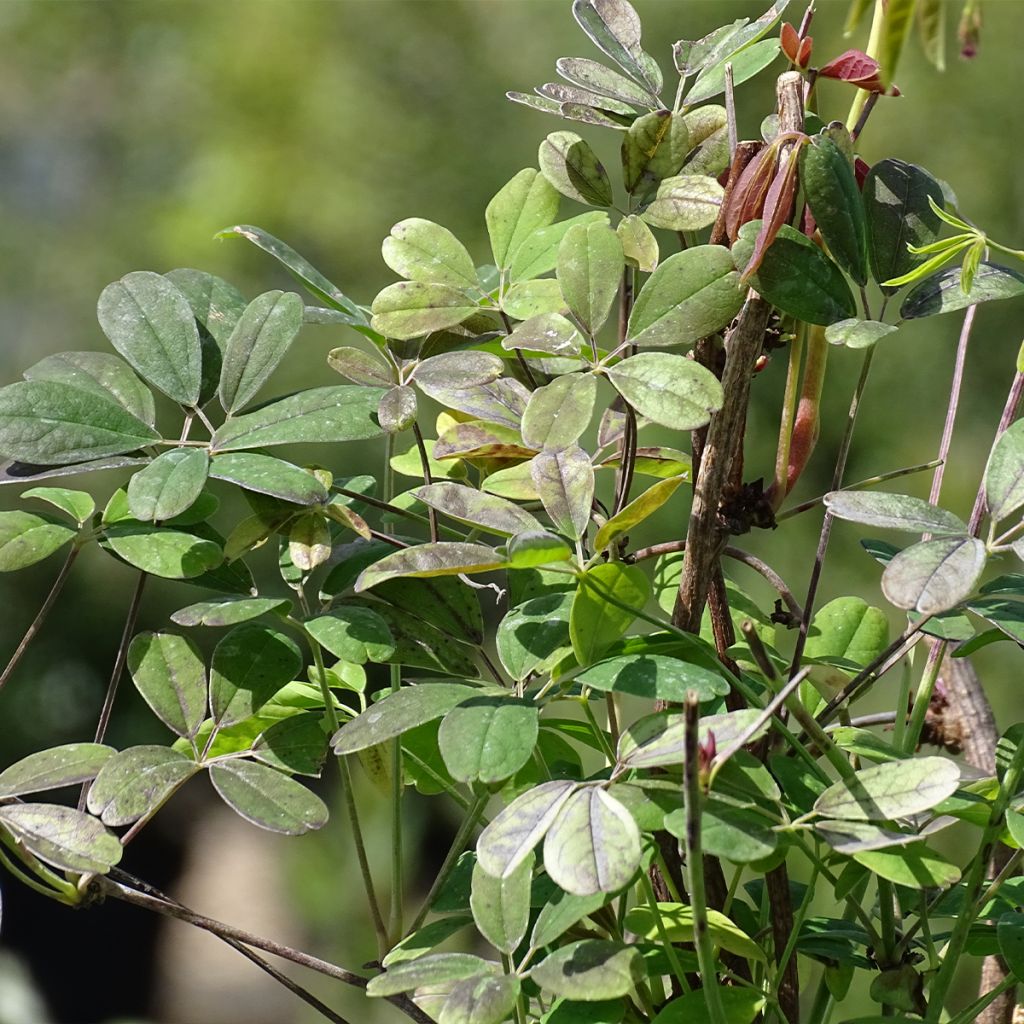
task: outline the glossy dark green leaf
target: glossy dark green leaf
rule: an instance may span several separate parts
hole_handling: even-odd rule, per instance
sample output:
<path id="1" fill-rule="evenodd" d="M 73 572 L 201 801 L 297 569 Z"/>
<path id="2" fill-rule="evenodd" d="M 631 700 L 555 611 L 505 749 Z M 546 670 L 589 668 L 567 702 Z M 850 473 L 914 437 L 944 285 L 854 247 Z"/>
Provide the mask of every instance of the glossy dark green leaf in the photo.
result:
<path id="1" fill-rule="evenodd" d="M 624 257 L 621 242 L 615 232 L 605 224 L 599 222 L 572 226 L 566 233 L 558 247 L 557 278 L 567 305 L 582 326 L 592 334 L 596 334 L 606 321 L 618 294 L 624 267 Z"/>
<path id="2" fill-rule="evenodd" d="M 332 739 L 334 751 L 340 755 L 354 753 L 394 738 L 415 727 L 442 717 L 459 704 L 479 694 L 478 690 L 468 685 L 443 682 L 432 682 L 405 687 L 387 696 L 341 727 Z"/>
<path id="3" fill-rule="evenodd" d="M 417 338 L 429 333 L 457 326 L 478 310 L 476 299 L 463 290 L 450 285 L 415 281 L 403 281 L 389 286 L 378 294 L 372 305 L 373 316 L 371 322 L 373 329 L 388 337 L 403 340 Z"/>
<path id="4" fill-rule="evenodd" d="M 319 775 L 328 750 L 328 736 L 324 729 L 323 715 L 317 713 L 295 715 L 284 719 L 264 730 L 252 745 L 253 756 L 263 763 L 286 772 L 315 776 Z"/>
<path id="5" fill-rule="evenodd" d="M 597 392 L 596 378 L 591 374 L 572 373 L 556 377 L 552 382 L 533 391 L 522 419 L 522 438 L 530 448 L 558 451 L 573 446 L 590 424 Z"/>
<path id="6" fill-rule="evenodd" d="M 611 999 L 629 994 L 644 977 L 643 959 L 636 947 L 606 940 L 586 939 L 559 948 L 531 969 L 529 977 L 545 991 L 579 1001 L 595 1001 Z"/>
<path id="7" fill-rule="evenodd" d="M 181 737 L 195 737 L 206 713 L 207 693 L 206 669 L 201 654 L 187 638 L 167 633 L 141 633 L 133 639 L 129 648 L 127 663 L 135 686 L 155 714 L 171 729 Z"/>
<path id="8" fill-rule="evenodd" d="M 726 1020 L 731 1024 L 752 1024 L 765 1007 L 766 998 L 758 989 L 718 986 L 718 1000 L 726 1014 Z M 656 1016 L 651 1024 L 714 1024 L 708 1008 L 707 995 L 701 990 L 696 990 L 671 1001 Z"/>
<path id="9" fill-rule="evenodd" d="M 596 46 L 615 61 L 623 71 L 647 90 L 654 100 L 660 92 L 663 84 L 662 74 L 656 62 L 641 47 L 641 21 L 634 8 L 625 0 L 573 0 L 573 17 Z"/>
<path id="10" fill-rule="evenodd" d="M 621 149 L 624 185 L 629 193 L 643 192 L 664 179 L 677 174 L 692 147 L 685 119 L 666 110 L 657 110 L 643 115 L 635 120 L 625 133 Z"/>
<path id="11" fill-rule="evenodd" d="M 690 344 L 725 327 L 738 313 L 743 303 L 744 293 L 729 250 L 719 246 L 697 246 L 673 255 L 661 263 L 638 294 L 629 321 L 627 334 L 630 341 L 640 346 L 661 347 Z"/>
<path id="12" fill-rule="evenodd" d="M 897 331 L 897 327 L 876 321 L 851 318 L 828 325 L 824 336 L 831 345 L 844 346 L 851 349 L 863 349 L 871 347 L 884 337 Z"/>
<path id="13" fill-rule="evenodd" d="M 576 786 L 572 781 L 556 780 L 539 784 L 521 795 L 496 815 L 477 840 L 477 856 L 483 870 L 494 877 L 503 878 L 514 873 L 542 839 Z"/>
<path id="14" fill-rule="evenodd" d="M 386 622 L 369 607 L 352 604 L 335 606 L 329 613 L 307 621 L 304 627 L 312 637 L 339 660 L 363 665 L 366 661 L 382 662 L 388 660 L 395 651 L 395 643 Z"/>
<path id="15" fill-rule="evenodd" d="M 1024 423 L 1019 421 L 1010 425 L 998 438 L 989 457 L 984 479 L 987 509 L 993 523 L 997 523 L 1024 505 Z"/>
<path id="16" fill-rule="evenodd" d="M 72 540 L 77 532 L 63 523 L 50 518 L 18 510 L 0 511 L 0 572 L 15 571 L 29 566 L 46 558 Z"/>
<path id="17" fill-rule="evenodd" d="M 654 227 L 675 231 L 696 231 L 709 226 L 717 219 L 724 196 L 724 190 L 713 176 L 694 173 L 685 173 L 679 176 L 667 178 L 660 183 L 655 196 L 641 214 L 644 221 Z"/>
<path id="18" fill-rule="evenodd" d="M 396 273 L 409 280 L 446 285 L 460 289 L 479 289 L 480 283 L 472 258 L 452 232 L 440 225 L 420 218 L 409 218 L 394 225 L 382 248 L 384 262 Z"/>
<path id="19" fill-rule="evenodd" d="M 215 431 L 210 445 L 214 452 L 233 451 L 296 443 L 328 443 L 365 439 L 379 436 L 381 430 L 375 420 L 377 406 L 383 393 L 382 389 L 357 386 L 337 386 L 311 389 L 271 403 L 254 412 L 236 416 Z"/>
<path id="20" fill-rule="evenodd" d="M 227 760 L 210 766 L 210 781 L 225 803 L 246 820 L 259 827 L 275 832 L 290 835 L 299 835 L 322 827 L 328 819 L 327 808 L 321 800 L 302 785 L 270 767 L 243 760 Z"/>
<path id="21" fill-rule="evenodd" d="M 0 806 L 0 826 L 5 828 L 33 854 L 41 860 L 60 869 L 81 873 L 105 873 L 120 860 L 122 853 L 121 843 L 98 820 L 73 808 L 47 804 L 24 803 Z"/>
<path id="22" fill-rule="evenodd" d="M 609 224 L 608 215 L 602 211 L 590 211 L 569 219 L 538 228 L 526 237 L 511 255 L 511 265 L 509 269 L 509 280 L 514 283 L 532 280 L 556 268 L 558 250 L 565 233 L 575 225 L 596 223 Z"/>
<path id="23" fill-rule="evenodd" d="M 300 330 L 303 322 L 303 306 L 301 298 L 295 293 L 276 290 L 264 293 L 249 303 L 225 345 L 218 392 L 222 406 L 230 415 L 250 402 L 280 363 Z"/>
<path id="24" fill-rule="evenodd" d="M 71 743 L 57 746 L 28 755 L 0 772 L 0 798 L 18 797 L 85 782 L 93 779 L 109 758 L 116 753 L 114 748 L 97 743 Z"/>
<path id="25" fill-rule="evenodd" d="M 285 610 L 290 607 L 290 602 L 283 598 L 232 597 L 200 602 L 188 606 L 173 613 L 170 619 L 177 624 L 188 627 L 203 626 L 218 628 L 237 625 L 244 622 L 272 612 Z"/>
<path id="26" fill-rule="evenodd" d="M 867 229 L 862 199 L 850 161 L 831 138 L 824 134 L 812 137 L 810 144 L 801 147 L 799 161 L 800 181 L 819 230 L 834 260 L 859 286 L 867 283 Z"/>
<path id="27" fill-rule="evenodd" d="M 607 173 L 591 147 L 578 135 L 572 132 L 562 131 L 548 135 L 540 147 L 538 155 L 540 169 L 550 184 L 561 194 L 586 205 L 605 207 L 610 206 L 613 200 L 611 186 Z"/>
<path id="28" fill-rule="evenodd" d="M 782 311 L 804 322 L 826 326 L 856 316 L 856 305 L 851 291 L 839 267 L 802 233 L 784 223 L 779 229 L 750 282 L 763 298 Z M 737 267 L 746 267 L 753 253 L 755 242 L 762 225 L 760 220 L 743 225 L 733 251 Z"/>
<path id="29" fill-rule="evenodd" d="M 127 490 L 129 506 L 133 517 L 141 521 L 167 521 L 188 510 L 197 500 L 205 485 L 209 467 L 209 454 L 204 448 L 177 448 L 164 452 L 145 468 L 131 478 Z"/>
<path id="30" fill-rule="evenodd" d="M 501 270 L 507 270 L 519 247 L 534 232 L 551 224 L 557 215 L 560 198 L 557 192 L 537 170 L 529 167 L 519 172 L 495 195 L 486 208 L 485 217 L 495 263 Z"/>
<path id="31" fill-rule="evenodd" d="M 356 591 L 361 592 L 387 580 L 402 577 L 428 577 L 492 571 L 504 565 L 504 558 L 493 549 L 482 545 L 463 542 L 443 542 L 431 542 L 402 549 L 377 561 L 362 572 L 356 584 Z"/>
<path id="32" fill-rule="evenodd" d="M 912 496 L 872 491 L 834 491 L 825 495 L 824 502 L 827 509 L 835 517 L 879 528 L 900 530 L 912 533 L 955 534 L 965 534 L 967 530 L 966 524 L 952 513 Z"/>
<path id="33" fill-rule="evenodd" d="M 184 579 L 197 577 L 219 566 L 224 558 L 219 544 L 191 534 L 156 526 L 114 525 L 105 530 L 105 546 L 130 565 L 152 575 L 170 579 Z"/>
<path id="34" fill-rule="evenodd" d="M 581 665 L 588 665 L 597 660 L 610 645 L 623 636 L 636 617 L 636 612 L 625 608 L 642 610 L 650 595 L 650 584 L 644 571 L 638 566 L 617 562 L 607 562 L 590 567 L 580 578 L 570 615 L 570 638 L 575 655 Z"/>
<path id="35" fill-rule="evenodd" d="M 737 805 L 732 802 L 710 796 L 704 801 L 701 812 L 701 835 L 702 847 L 706 855 L 725 859 L 738 864 L 755 862 L 771 855 L 778 845 L 778 836 L 771 830 L 771 820 L 751 808 Z M 685 810 L 677 810 L 665 817 L 665 829 L 680 839 L 685 839 L 687 823 Z"/>
<path id="36" fill-rule="evenodd" d="M 569 614 L 573 598 L 571 594 L 552 594 L 535 598 L 509 610 L 498 626 L 496 637 L 496 645 L 499 658 L 506 671 L 517 681 L 523 680 L 533 672 L 543 671 L 570 651 L 569 628 Z"/>
<path id="37" fill-rule="evenodd" d="M 247 305 L 245 298 L 233 285 L 214 275 L 204 271 L 188 268 L 178 268 L 164 275 L 184 296 L 188 302 L 195 318 L 222 351 Z M 207 354 L 204 348 L 204 361 Z"/>
<path id="38" fill-rule="evenodd" d="M 680 430 L 691 430 L 707 424 L 712 414 L 721 407 L 723 400 L 721 384 L 712 372 L 694 361 L 674 353 L 639 353 L 606 370 L 609 378 L 620 393 L 640 414 L 658 423 Z"/>
<path id="39" fill-rule="evenodd" d="M 311 505 L 325 503 L 329 497 L 326 488 L 312 473 L 277 458 L 252 452 L 238 452 L 216 456 L 210 463 L 209 473 L 212 478 L 232 483 L 244 490 L 267 495 L 298 505 Z"/>
<path id="40" fill-rule="evenodd" d="M 409 961 L 402 962 L 388 968 L 386 972 L 371 979 L 366 991 L 369 996 L 384 997 L 411 991 L 425 986 L 442 985 L 461 980 L 499 973 L 497 964 L 466 953 L 434 953 Z"/>
<path id="41" fill-rule="evenodd" d="M 155 425 L 156 416 L 154 399 L 151 391 L 122 359 L 109 353 L 71 351 L 47 356 L 24 372 L 24 379 L 31 381 L 49 381 L 68 385 L 114 401 L 134 417 L 151 427 Z"/>
<path id="42" fill-rule="evenodd" d="M 192 759 L 168 747 L 149 745 L 131 747 L 118 753 L 106 763 L 89 790 L 88 809 L 110 827 L 130 824 L 159 808 L 172 793 L 200 769 Z"/>
<path id="43" fill-rule="evenodd" d="M 201 381 L 201 345 L 194 315 L 185 297 L 169 280 L 153 272 L 141 271 L 129 274 L 105 288 L 99 299 L 97 314 L 101 327 L 114 347 L 141 376 L 175 401 L 185 405 L 194 405 L 199 401 Z"/>
<path id="44" fill-rule="evenodd" d="M 19 461 L 49 466 L 80 462 L 134 451 L 161 439 L 159 434 L 113 399 L 60 382 L 47 380 L 26 380 L 0 389 L 0 454 Z"/>
<path id="45" fill-rule="evenodd" d="M 510 501 L 483 493 L 471 487 L 452 482 L 442 482 L 417 488 L 411 493 L 420 501 L 459 522 L 499 536 L 509 537 L 522 532 L 540 530 L 540 524 L 532 515 Z"/>
<path id="46" fill-rule="evenodd" d="M 530 902 L 533 862 L 532 856 L 525 859 L 516 870 L 504 878 L 497 878 L 486 873 L 478 862 L 474 865 L 470 903 L 476 926 L 485 939 L 500 952 L 510 954 L 516 950 L 526 933 L 530 918 Z"/>
<path id="47" fill-rule="evenodd" d="M 1024 275 L 1013 269 L 982 261 L 979 266 L 968 291 L 963 290 L 960 268 L 945 270 L 926 279 L 910 291 L 901 304 L 900 315 L 905 319 L 912 319 L 959 310 L 983 302 L 1017 297 L 1024 294 Z"/>
<path id="48" fill-rule="evenodd" d="M 520 979 L 515 974 L 464 979 L 455 983 L 440 1009 L 437 1018 L 438 1024 L 498 1024 L 507 1019 L 515 1008 L 521 985 Z"/>
<path id="49" fill-rule="evenodd" d="M 600 662 L 575 677 L 575 683 L 603 692 L 625 693 L 651 700 L 682 702 L 690 690 L 695 691 L 701 701 L 709 700 L 716 696 L 722 696 L 729 691 L 729 685 L 722 676 L 700 666 L 662 655 L 644 654 L 623 656 Z"/>
<path id="50" fill-rule="evenodd" d="M 820 816 L 858 821 L 881 821 L 918 814 L 931 809 L 955 792 L 960 783 L 960 768 L 953 760 L 940 757 L 918 757 L 908 761 L 890 762 L 857 772 L 854 780 L 837 782 L 818 798 L 814 808 Z"/>
<path id="51" fill-rule="evenodd" d="M 868 251 L 871 272 L 876 282 L 882 282 L 909 272 L 925 260 L 926 256 L 910 253 L 908 246 L 922 247 L 934 241 L 939 234 L 940 220 L 930 206 L 929 197 L 941 208 L 945 204 L 940 184 L 923 168 L 895 159 L 886 159 L 873 164 L 865 180 L 862 191 L 866 219 Z"/>
<path id="52" fill-rule="evenodd" d="M 244 720 L 257 712 L 274 694 L 297 676 L 301 669 L 303 660 L 297 645 L 282 632 L 252 623 L 245 623 L 234 628 L 218 644 L 213 653 L 210 677 L 210 704 L 214 720 L 220 726 L 228 726 Z"/>
<path id="53" fill-rule="evenodd" d="M 438 735 L 441 753 L 450 774 L 458 781 L 490 784 L 502 781 L 514 775 L 532 756 L 538 734 L 538 708 L 535 703 L 498 697 L 475 697 L 452 709 L 441 724 Z"/>
<path id="54" fill-rule="evenodd" d="M 575 539 L 582 537 L 589 521 L 594 494 L 594 472 L 590 457 L 577 444 L 561 450 L 540 452 L 530 463 L 530 477 L 541 501 L 556 530 Z"/>
<path id="55" fill-rule="evenodd" d="M 886 567 L 882 576 L 882 589 L 887 599 L 898 607 L 929 615 L 951 610 L 971 594 L 985 567 L 987 556 L 985 544 L 977 538 L 962 536 L 942 538 L 919 543 L 901 551 Z"/>

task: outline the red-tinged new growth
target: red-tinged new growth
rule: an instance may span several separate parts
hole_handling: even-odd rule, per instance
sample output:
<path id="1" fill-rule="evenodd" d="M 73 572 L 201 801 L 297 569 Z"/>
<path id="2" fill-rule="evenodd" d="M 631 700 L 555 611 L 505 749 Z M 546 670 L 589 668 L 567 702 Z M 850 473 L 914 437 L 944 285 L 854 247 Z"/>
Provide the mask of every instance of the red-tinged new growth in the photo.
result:
<path id="1" fill-rule="evenodd" d="M 822 78 L 829 78 L 843 81 L 869 92 L 892 96 L 900 95 L 899 89 L 894 85 L 886 87 L 881 76 L 881 68 L 877 60 L 859 50 L 852 49 L 845 52 L 818 70 L 817 77 Z"/>

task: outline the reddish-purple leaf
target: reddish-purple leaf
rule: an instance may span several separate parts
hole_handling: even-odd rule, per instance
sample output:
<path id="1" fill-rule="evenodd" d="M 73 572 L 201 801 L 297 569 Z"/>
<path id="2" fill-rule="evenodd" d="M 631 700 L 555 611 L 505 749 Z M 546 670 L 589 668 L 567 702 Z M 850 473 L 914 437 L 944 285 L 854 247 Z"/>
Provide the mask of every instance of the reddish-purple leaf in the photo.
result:
<path id="1" fill-rule="evenodd" d="M 781 29 L 780 36 L 781 49 L 788 60 L 795 65 L 798 63 L 798 58 L 801 42 L 800 38 L 795 28 L 787 22 L 783 22 Z"/>
<path id="2" fill-rule="evenodd" d="M 895 85 L 887 89 L 881 78 L 880 66 L 875 59 L 859 50 L 850 49 L 821 68 L 818 73 L 819 77 L 838 79 L 854 85 L 867 91 L 894 96 L 901 95 Z"/>
<path id="3" fill-rule="evenodd" d="M 765 253 L 774 240 L 781 226 L 787 223 L 792 213 L 797 187 L 797 173 L 799 149 L 803 142 L 794 145 L 785 156 L 773 179 L 764 203 L 763 221 L 750 260 L 741 277 L 741 282 L 745 282 L 757 272 Z"/>

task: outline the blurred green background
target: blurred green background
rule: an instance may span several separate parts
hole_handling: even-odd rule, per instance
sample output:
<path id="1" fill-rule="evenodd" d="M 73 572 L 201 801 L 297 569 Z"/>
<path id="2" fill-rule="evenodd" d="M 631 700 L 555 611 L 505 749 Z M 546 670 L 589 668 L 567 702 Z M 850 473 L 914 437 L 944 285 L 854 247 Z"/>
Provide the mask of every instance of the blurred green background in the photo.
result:
<path id="1" fill-rule="evenodd" d="M 550 81 L 557 56 L 597 56 L 571 18 L 568 0 L 158 0 L 74 2 L 7 0 L 0 5 L 0 318 L 0 382 L 15 381 L 26 366 L 55 351 L 106 347 L 93 315 L 100 289 L 128 271 L 193 266 L 225 276 L 250 296 L 293 283 L 271 260 L 241 240 L 213 242 L 215 231 L 236 222 L 257 224 L 291 243 L 355 299 L 366 303 L 393 277 L 380 259 L 380 241 L 398 219 L 419 215 L 451 227 L 482 263 L 490 259 L 482 215 L 487 200 L 518 169 L 535 164 L 538 141 L 565 123 L 508 103 L 502 94 Z M 2 879 L 6 908 L 0 951 L 0 1024 L 142 1019 L 166 1024 L 303 1021 L 306 1010 L 215 940 L 178 925 L 142 933 L 141 912 L 108 908 L 77 915 L 40 906 Z M 187 791 L 130 867 L 165 882 L 198 909 L 357 967 L 375 954 L 347 836 L 340 825 L 296 842 L 241 828 L 219 815 L 201 792 Z M 1016 0 L 987 2 L 980 55 L 970 63 L 955 56 L 955 11 L 949 10 L 948 70 L 939 75 L 911 39 L 897 78 L 904 98 L 880 101 L 859 150 L 868 163 L 888 155 L 922 164 L 956 189 L 963 212 L 1008 245 L 1024 245 L 1024 186 L 1017 155 L 1024 128 L 1019 52 L 1024 6 Z M 84 556 L 55 617 L 0 699 L 0 764 L 47 745 L 90 736 L 135 574 L 95 550 Z M 909 324 L 877 358 L 847 476 L 851 480 L 933 458 L 944 414 L 959 315 Z M 962 515 L 970 509 L 1021 339 L 1019 301 L 980 310 L 944 501 Z M 647 47 L 668 71 L 673 40 L 697 37 L 730 19 L 761 14 L 762 3 L 716 0 L 638 0 Z M 794 501 L 827 490 L 831 460 L 860 361 L 855 352 L 832 352 L 821 445 Z M 58 569 L 54 560 L 0 581 L 0 662 L 13 649 Z M 812 512 L 743 545 L 767 554 L 800 596 L 804 590 L 820 519 Z M 857 545 L 858 530 L 837 526 L 821 600 L 852 592 L 878 602 L 878 569 Z M 747 476 L 770 475 L 785 361 L 779 358 L 756 382 Z M 358 343 L 344 328 L 307 328 L 274 388 L 334 383 L 323 357 L 334 345 Z M 425 887 L 447 844 L 447 808 L 410 796 L 410 856 Z M 1018 673 L 1006 645 L 995 645 L 976 661 L 1004 725 L 1019 717 Z M 113 743 L 167 741 L 127 688 L 118 701 Z M 841 39 L 845 0 L 823 0 L 813 25 L 818 61 L 866 41 Z M 398 1014 L 307 975 L 303 979 L 353 1022 L 397 1021 Z M 773 97 L 771 72 L 739 89 L 741 136 L 754 138 Z M 190 588 L 152 587 L 139 628 L 161 625 L 170 609 L 196 599 Z M 386 863 L 386 810 L 367 784 L 362 790 L 373 862 Z M 830 82 L 820 88 L 824 114 L 844 118 L 853 90 Z M 345 473 L 373 470 L 381 454 L 371 446 L 343 453 Z M 611 168 L 617 164 L 617 137 L 580 127 Z M 652 525 L 659 540 L 682 531 L 678 507 Z M 85 483 L 103 500 L 120 480 L 93 476 Z M 928 478 L 910 478 L 906 489 L 927 494 Z M 18 488 L 3 489 L 0 507 L 13 507 Z"/>

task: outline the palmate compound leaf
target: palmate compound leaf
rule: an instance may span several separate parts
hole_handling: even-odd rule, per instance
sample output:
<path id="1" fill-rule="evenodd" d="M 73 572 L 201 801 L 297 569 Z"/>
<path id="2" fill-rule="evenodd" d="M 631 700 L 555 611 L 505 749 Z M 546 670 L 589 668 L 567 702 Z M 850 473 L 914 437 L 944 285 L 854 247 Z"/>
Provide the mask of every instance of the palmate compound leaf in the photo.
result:
<path id="1" fill-rule="evenodd" d="M 472 697 L 447 713 L 438 731 L 438 741 L 442 757 L 451 776 L 461 782 L 497 783 L 511 777 L 530 759 L 537 741 L 539 728 L 539 711 L 536 702 L 515 700 L 507 697 Z"/>
<path id="2" fill-rule="evenodd" d="M 99 743 L 72 743 L 57 746 L 28 755 L 0 772 L 0 798 L 16 797 L 82 783 L 93 779 L 109 758 L 117 752 L 113 748 Z"/>
<path id="3" fill-rule="evenodd" d="M 536 492 L 555 528 L 559 533 L 574 539 L 582 537 L 589 521 L 595 488 L 594 471 L 590 456 L 576 444 L 561 450 L 540 452 L 529 464 L 529 473 Z"/>
<path id="4" fill-rule="evenodd" d="M 514 872 L 504 878 L 497 878 L 486 873 L 477 861 L 473 867 L 470 905 L 477 928 L 487 941 L 500 952 L 510 955 L 518 947 L 526 933 L 530 918 L 530 898 L 534 857 L 526 858 Z"/>
<path id="5" fill-rule="evenodd" d="M 188 406 L 195 406 L 200 399 L 202 350 L 195 317 L 185 296 L 166 278 L 153 272 L 139 271 L 127 275 L 103 289 L 97 307 L 97 316 L 101 327 L 113 346 L 143 378 L 176 402 Z"/>
<path id="6" fill-rule="evenodd" d="M 429 542 L 416 546 L 402 549 L 379 560 L 362 571 L 355 585 L 356 592 L 361 592 L 387 580 L 403 577 L 432 577 L 491 571 L 502 567 L 506 560 L 493 549 L 482 545 L 463 542 Z"/>
<path id="7" fill-rule="evenodd" d="M 614 386 L 639 414 L 659 424 L 679 430 L 691 430 L 706 425 L 714 412 L 721 408 L 723 397 L 721 384 L 712 372 L 692 360 L 671 353 L 647 352 L 626 359 L 607 370 L 608 376 Z"/>
<path id="8" fill-rule="evenodd" d="M 924 615 L 933 615 L 951 610 L 971 594 L 985 567 L 987 556 L 985 544 L 975 537 L 961 536 L 940 538 L 919 543 L 903 550 L 890 561 L 882 574 L 882 590 L 888 600 L 899 608 L 916 611 Z"/>
<path id="9" fill-rule="evenodd" d="M 984 479 L 987 510 L 994 524 L 1006 518 L 1024 504 L 1024 421 L 1018 421 L 1007 428 L 998 438 L 989 457 Z"/>
<path id="10" fill-rule="evenodd" d="M 835 517 L 879 528 L 900 530 L 912 533 L 926 532 L 939 535 L 962 534 L 967 533 L 967 526 L 960 518 L 951 513 L 912 496 L 879 492 L 855 491 L 834 491 L 825 495 L 824 502 L 827 509 Z"/>
<path id="11" fill-rule="evenodd" d="M 131 478 L 126 492 L 132 516 L 139 521 L 167 521 L 188 510 L 198 499 L 206 483 L 210 461 L 208 452 L 202 448 L 176 448 L 162 453 L 150 464 Z"/>
<path id="12" fill-rule="evenodd" d="M 327 821 L 328 811 L 323 801 L 303 786 L 275 769 L 246 760 L 226 760 L 210 766 L 209 770 L 211 782 L 220 796 L 228 806 L 246 820 L 266 830 L 289 835 L 299 835 L 322 827 Z"/>
<path id="13" fill-rule="evenodd" d="M 641 859 L 640 832 L 631 814 L 621 803 L 599 786 L 577 789 L 559 810 L 545 837 L 544 846 L 544 864 L 549 877 L 564 890 L 576 895 L 585 896 L 600 892 L 615 892 L 627 885 L 635 874 Z"/>
<path id="14" fill-rule="evenodd" d="M 560 196 L 543 175 L 532 167 L 519 172 L 495 195 L 486 208 L 485 217 L 495 263 L 500 270 L 510 269 L 512 259 L 525 240 L 538 230 L 552 224 L 557 215 Z"/>
<path id="15" fill-rule="evenodd" d="M 75 530 L 62 523 L 48 517 L 18 510 L 0 512 L 0 572 L 15 571 L 29 566 L 44 559 L 75 538 Z"/>
<path id="16" fill-rule="evenodd" d="M 662 261 L 638 294 L 628 324 L 627 339 L 641 347 L 662 347 L 691 344 L 726 327 L 742 307 L 745 292 L 741 285 L 730 251 L 720 246 L 695 246 Z"/>
<path id="17" fill-rule="evenodd" d="M 39 859 L 59 869 L 76 872 L 104 874 L 121 859 L 122 847 L 118 839 L 95 818 L 69 807 L 46 804 L 22 803 L 0 807 L 0 824 Z"/>
<path id="18" fill-rule="evenodd" d="M 160 434 L 113 399 L 60 382 L 48 380 L 26 380 L 0 388 L 0 455 L 23 462 L 49 466 L 83 462 L 135 451 L 160 440 Z"/>
<path id="19" fill-rule="evenodd" d="M 613 941 L 584 939 L 558 949 L 530 970 L 530 978 L 546 992 L 570 999 L 589 1002 L 612 999 L 629 994 L 645 975 L 642 956 L 636 947 Z"/>
<path id="20" fill-rule="evenodd" d="M 477 842 L 477 858 L 483 870 L 493 877 L 504 878 L 512 874 L 530 854 L 548 831 L 562 807 L 576 788 L 575 781 L 556 780 L 540 784 L 518 797 L 495 817 L 482 832 Z"/>
<path id="21" fill-rule="evenodd" d="M 853 780 L 836 782 L 819 797 L 814 806 L 815 812 L 823 817 L 859 821 L 881 821 L 912 816 L 931 809 L 953 794 L 960 784 L 960 768 L 953 760 L 940 757 L 920 757 L 883 764 L 857 772 Z"/>
<path id="22" fill-rule="evenodd" d="M 581 575 L 570 613 L 570 638 L 576 658 L 581 665 L 591 664 L 624 634 L 636 617 L 634 609 L 642 610 L 652 590 L 645 572 L 640 567 L 619 562 L 606 562 L 592 567 Z"/>
<path id="23" fill-rule="evenodd" d="M 128 748 L 118 753 L 106 763 L 89 790 L 88 809 L 108 826 L 118 826 L 130 824 L 159 808 L 184 782 L 202 769 L 194 760 L 170 748 L 156 745 L 142 745 Z"/>
<path id="24" fill-rule="evenodd" d="M 444 482 L 422 486 L 410 492 L 420 501 L 459 522 L 505 538 L 521 533 L 540 530 L 540 524 L 532 515 L 513 503 L 502 498 L 485 494 L 471 487 L 451 482 Z"/>
<path id="25" fill-rule="evenodd" d="M 192 737 L 196 735 L 206 713 L 207 697 L 206 669 L 200 654 L 188 638 L 168 633 L 141 633 L 132 640 L 128 651 L 127 664 L 135 686 L 154 713 L 178 736 Z"/>
<path id="26" fill-rule="evenodd" d="M 558 451 L 574 445 L 590 424 L 597 392 L 596 378 L 591 374 L 569 373 L 555 378 L 552 382 L 532 392 L 522 419 L 522 440 L 531 448 Z"/>
<path id="27" fill-rule="evenodd" d="M 561 291 L 570 310 L 584 328 L 592 335 L 596 334 L 606 321 L 618 294 L 624 268 L 623 248 L 618 236 L 609 226 L 599 222 L 572 226 L 560 242 L 556 272 Z"/>

